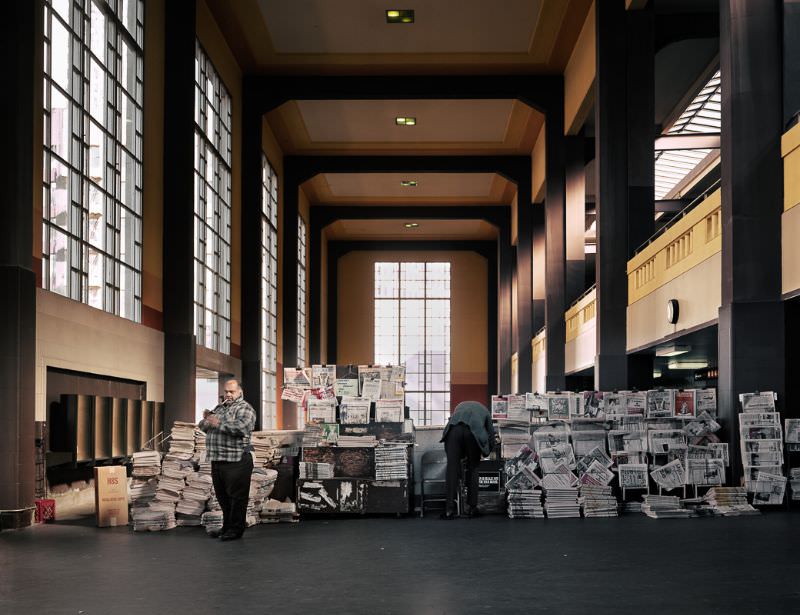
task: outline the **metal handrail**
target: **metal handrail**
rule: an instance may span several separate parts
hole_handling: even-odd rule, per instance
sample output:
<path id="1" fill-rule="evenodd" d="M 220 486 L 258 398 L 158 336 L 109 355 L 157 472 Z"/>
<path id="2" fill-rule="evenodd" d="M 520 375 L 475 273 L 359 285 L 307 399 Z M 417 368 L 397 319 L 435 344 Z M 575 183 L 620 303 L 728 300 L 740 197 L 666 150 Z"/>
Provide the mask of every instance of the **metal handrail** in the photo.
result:
<path id="1" fill-rule="evenodd" d="M 694 199 L 685 207 L 667 224 L 652 235 L 634 251 L 634 256 L 641 252 L 676 223 L 684 217 L 700 203 L 704 200 L 721 185 L 721 179 L 718 179 L 702 193 Z"/>
<path id="2" fill-rule="evenodd" d="M 596 289 L 596 284 L 597 283 L 593 284 L 587 289 L 576 299 L 568 305 L 568 310 L 576 305 L 589 294 Z"/>

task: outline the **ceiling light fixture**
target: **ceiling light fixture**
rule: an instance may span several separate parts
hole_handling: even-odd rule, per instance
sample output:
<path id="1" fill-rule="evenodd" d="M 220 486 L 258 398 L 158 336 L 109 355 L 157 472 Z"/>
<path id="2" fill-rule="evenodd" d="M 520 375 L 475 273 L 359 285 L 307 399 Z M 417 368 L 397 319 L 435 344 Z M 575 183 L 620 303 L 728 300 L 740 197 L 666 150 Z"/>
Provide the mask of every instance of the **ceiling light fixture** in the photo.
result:
<path id="1" fill-rule="evenodd" d="M 386 10 L 386 22 L 390 24 L 409 24 L 414 23 L 414 10 L 405 9 L 403 10 Z"/>
<path id="2" fill-rule="evenodd" d="M 395 120 L 396 125 L 403 126 L 416 126 L 416 117 L 396 117 Z"/>
<path id="3" fill-rule="evenodd" d="M 416 187 L 417 185 L 417 181 L 415 180 L 401 180 L 400 185 L 404 187 Z"/>
<path id="4" fill-rule="evenodd" d="M 419 227 L 419 224 L 414 222 L 409 222 L 404 224 L 404 227 L 410 229 Z"/>
<path id="5" fill-rule="evenodd" d="M 687 353 L 687 352 L 691 351 L 691 346 L 683 345 L 670 344 L 656 348 L 656 357 L 672 357 Z"/>
<path id="6" fill-rule="evenodd" d="M 701 369 L 708 367 L 708 361 L 699 360 L 697 361 L 669 361 L 668 364 L 669 369 L 674 370 L 678 370 Z"/>

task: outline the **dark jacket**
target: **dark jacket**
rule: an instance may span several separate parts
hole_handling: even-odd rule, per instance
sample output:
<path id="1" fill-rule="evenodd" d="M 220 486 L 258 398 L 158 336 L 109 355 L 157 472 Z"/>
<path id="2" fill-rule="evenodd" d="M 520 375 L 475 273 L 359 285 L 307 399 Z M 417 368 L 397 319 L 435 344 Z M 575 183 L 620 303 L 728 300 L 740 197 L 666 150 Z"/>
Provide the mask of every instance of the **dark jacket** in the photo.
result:
<path id="1" fill-rule="evenodd" d="M 483 456 L 487 456 L 493 450 L 495 442 L 495 434 L 493 425 L 491 419 L 491 414 L 483 404 L 473 401 L 466 401 L 458 404 L 445 427 L 440 441 L 443 443 L 451 426 L 459 423 L 463 423 L 467 425 L 475 438 L 481 450 Z"/>

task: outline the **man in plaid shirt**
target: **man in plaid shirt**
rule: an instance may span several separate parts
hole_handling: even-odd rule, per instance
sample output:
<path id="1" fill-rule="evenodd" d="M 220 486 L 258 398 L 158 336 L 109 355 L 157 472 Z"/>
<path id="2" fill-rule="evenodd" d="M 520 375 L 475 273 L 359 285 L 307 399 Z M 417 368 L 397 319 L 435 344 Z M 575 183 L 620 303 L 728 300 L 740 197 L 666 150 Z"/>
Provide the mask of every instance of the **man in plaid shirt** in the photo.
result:
<path id="1" fill-rule="evenodd" d="M 241 538 L 246 527 L 246 513 L 249 497 L 250 481 L 253 468 L 253 458 L 251 454 L 250 435 L 255 425 L 256 417 L 254 409 L 243 398 L 243 392 L 239 380 L 231 379 L 224 384 L 224 401 L 213 410 L 204 412 L 204 418 L 197 426 L 207 434 L 206 443 L 206 455 L 212 466 L 212 476 L 215 493 L 223 512 L 223 526 L 221 531 L 209 533 L 213 537 L 218 537 L 226 541 Z"/>

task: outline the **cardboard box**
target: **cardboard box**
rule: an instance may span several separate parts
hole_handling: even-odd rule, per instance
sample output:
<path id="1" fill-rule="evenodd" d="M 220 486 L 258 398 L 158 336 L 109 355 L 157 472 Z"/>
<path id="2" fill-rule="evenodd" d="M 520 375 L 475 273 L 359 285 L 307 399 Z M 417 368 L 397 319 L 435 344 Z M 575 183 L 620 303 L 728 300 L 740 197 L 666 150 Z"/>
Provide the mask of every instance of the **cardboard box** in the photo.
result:
<path id="1" fill-rule="evenodd" d="M 128 508 L 127 475 L 125 466 L 94 467 L 96 519 L 98 527 L 114 527 L 128 524 Z"/>

